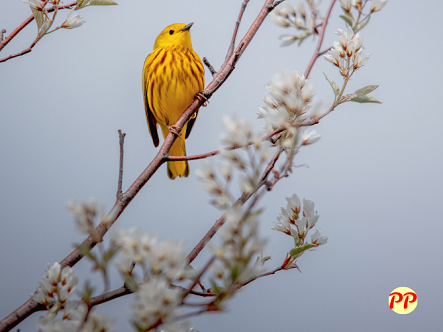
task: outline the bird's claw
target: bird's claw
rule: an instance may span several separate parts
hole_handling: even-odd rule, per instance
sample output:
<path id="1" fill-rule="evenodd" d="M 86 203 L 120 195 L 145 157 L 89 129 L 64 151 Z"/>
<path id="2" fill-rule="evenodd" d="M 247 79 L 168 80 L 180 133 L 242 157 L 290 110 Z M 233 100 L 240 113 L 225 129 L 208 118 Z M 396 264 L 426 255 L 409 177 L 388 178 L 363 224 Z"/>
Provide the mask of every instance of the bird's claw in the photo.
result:
<path id="1" fill-rule="evenodd" d="M 209 101 L 207 97 L 206 97 L 202 91 L 198 92 L 195 96 L 196 99 L 204 100 L 204 104 L 203 102 L 202 106 L 205 107 L 208 105 Z"/>
<path id="2" fill-rule="evenodd" d="M 179 132 L 177 130 L 179 127 L 175 125 L 171 125 L 173 126 L 169 126 L 167 127 L 169 131 L 178 137 L 181 138 L 181 136 Z"/>

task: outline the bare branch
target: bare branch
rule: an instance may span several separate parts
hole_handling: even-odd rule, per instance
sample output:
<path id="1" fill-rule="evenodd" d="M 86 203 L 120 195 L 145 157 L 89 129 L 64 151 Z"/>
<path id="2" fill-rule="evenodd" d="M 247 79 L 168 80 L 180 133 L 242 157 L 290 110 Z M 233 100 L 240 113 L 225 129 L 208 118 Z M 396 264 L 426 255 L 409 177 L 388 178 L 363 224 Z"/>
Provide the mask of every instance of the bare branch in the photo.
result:
<path id="1" fill-rule="evenodd" d="M 120 153 L 119 173 L 117 194 L 116 196 L 117 200 L 121 200 L 123 196 L 122 190 L 123 170 L 123 161 L 124 151 L 123 147 L 124 145 L 124 139 L 126 135 L 126 134 L 121 132 L 121 130 L 118 130 L 119 137 Z"/>
<path id="2" fill-rule="evenodd" d="M 4 38 L 4 34 L 7 32 L 6 29 L 2 29 L 0 32 L 0 42 L 3 42 Z"/>
<path id="3" fill-rule="evenodd" d="M 308 77 L 313 66 L 318 57 L 322 54 L 320 51 L 321 46 L 323 41 L 327 23 L 331 13 L 333 7 L 336 1 L 337 0 L 332 0 L 329 7 L 328 11 L 325 17 L 321 26 L 321 31 L 319 39 L 313 56 L 306 70 L 304 75 L 306 79 Z"/>
<path id="4" fill-rule="evenodd" d="M 235 42 L 239 26 L 244 12 L 249 1 L 250 0 L 244 0 L 242 5 L 240 11 L 238 18 L 236 22 L 232 38 L 231 43 L 228 49 L 227 56 L 226 54 L 226 59 L 230 58 L 234 50 L 235 44 Z"/>
<path id="5" fill-rule="evenodd" d="M 217 74 L 217 73 L 213 67 L 209 62 L 207 58 L 205 57 L 203 57 L 203 61 L 206 66 L 207 66 L 210 71 L 212 75 L 213 76 Z"/>

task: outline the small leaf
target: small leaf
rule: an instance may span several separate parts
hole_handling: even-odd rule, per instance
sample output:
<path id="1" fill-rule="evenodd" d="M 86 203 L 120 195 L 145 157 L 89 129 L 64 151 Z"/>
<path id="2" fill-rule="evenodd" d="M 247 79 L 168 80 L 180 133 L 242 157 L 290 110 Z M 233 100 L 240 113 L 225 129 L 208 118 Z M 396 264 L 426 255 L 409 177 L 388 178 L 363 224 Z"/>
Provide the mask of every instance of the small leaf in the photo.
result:
<path id="1" fill-rule="evenodd" d="M 40 11 L 38 11 L 31 7 L 31 9 L 33 13 L 34 17 L 38 27 L 38 29 L 40 29 L 44 21 L 43 17 L 43 13 Z"/>
<path id="2" fill-rule="evenodd" d="M 366 95 L 375 90 L 380 85 L 369 85 L 365 87 L 360 89 L 356 90 L 353 95 Z"/>
<path id="3" fill-rule="evenodd" d="M 362 29 L 368 24 L 370 19 L 370 15 L 368 15 L 367 19 L 364 20 L 358 24 L 356 26 L 354 30 L 356 32 Z"/>
<path id="4" fill-rule="evenodd" d="M 316 247 L 316 245 L 312 244 L 306 244 L 299 247 L 294 248 L 290 250 L 289 254 L 294 257 L 294 256 L 298 256 L 298 257 L 305 251 L 310 249 L 314 247 Z"/>
<path id="5" fill-rule="evenodd" d="M 53 22 L 52 20 L 47 20 L 42 24 L 39 34 L 41 39 L 42 36 L 43 37 L 50 28 Z"/>
<path id="6" fill-rule="evenodd" d="M 363 103 L 380 103 L 381 105 L 381 102 L 374 98 L 374 97 L 366 95 L 353 95 L 349 100 L 354 102 Z"/>
<path id="7" fill-rule="evenodd" d="M 118 5 L 117 3 L 111 0 L 90 0 L 92 1 L 88 4 L 89 6 L 94 5 Z"/>
<path id="8" fill-rule="evenodd" d="M 261 259 L 262 262 L 266 262 L 266 261 L 271 259 L 271 256 L 267 256 L 262 258 Z"/>
<path id="9" fill-rule="evenodd" d="M 337 97 L 339 95 L 340 91 L 339 87 L 337 85 L 334 81 L 330 80 L 325 73 L 323 73 L 325 77 L 330 84 L 333 90 L 335 96 Z"/>
<path id="10" fill-rule="evenodd" d="M 349 26 L 352 26 L 353 25 L 353 21 L 347 16 L 343 15 L 338 16 L 343 19 Z"/>

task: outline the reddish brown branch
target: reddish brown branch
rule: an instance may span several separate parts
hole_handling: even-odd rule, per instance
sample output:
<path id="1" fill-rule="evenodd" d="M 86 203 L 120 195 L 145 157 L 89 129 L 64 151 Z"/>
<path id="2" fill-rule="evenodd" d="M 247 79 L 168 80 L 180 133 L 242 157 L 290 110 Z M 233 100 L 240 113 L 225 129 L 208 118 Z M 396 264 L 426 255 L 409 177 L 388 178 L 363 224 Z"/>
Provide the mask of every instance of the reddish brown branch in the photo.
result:
<path id="1" fill-rule="evenodd" d="M 217 73 L 206 57 L 203 57 L 203 63 L 207 66 L 210 71 L 213 77 Z"/>
<path id="2" fill-rule="evenodd" d="M 231 57 L 234 50 L 235 44 L 235 42 L 239 26 L 244 12 L 249 1 L 250 0 L 244 0 L 237 20 L 235 26 L 233 34 L 230 45 L 227 52 L 226 59 L 230 58 Z"/>
<path id="3" fill-rule="evenodd" d="M 33 15 L 31 15 L 14 30 L 10 35 L 0 42 L 0 51 L 22 30 L 31 22 L 35 19 Z M 38 40 L 36 40 L 31 46 L 24 50 L 20 52 L 2 59 L 0 59 L 0 63 L 8 60 L 12 58 L 20 56 L 28 53 L 31 52 L 32 48 Z M 59 10 L 69 8 L 76 5 L 77 3 L 76 1 L 67 5 L 61 6 L 58 7 Z M 52 12 L 55 10 L 55 6 L 47 9 L 48 12 Z"/>
<path id="4" fill-rule="evenodd" d="M 321 26 L 321 31 L 319 39 L 313 56 L 304 74 L 305 78 L 309 78 L 308 77 L 313 66 L 318 57 L 322 54 L 320 51 L 321 46 L 323 42 L 324 36 L 326 30 L 326 26 L 331 13 L 333 7 L 336 1 L 337 0 L 332 0 L 331 2 L 327 13 L 323 20 L 323 22 Z"/>

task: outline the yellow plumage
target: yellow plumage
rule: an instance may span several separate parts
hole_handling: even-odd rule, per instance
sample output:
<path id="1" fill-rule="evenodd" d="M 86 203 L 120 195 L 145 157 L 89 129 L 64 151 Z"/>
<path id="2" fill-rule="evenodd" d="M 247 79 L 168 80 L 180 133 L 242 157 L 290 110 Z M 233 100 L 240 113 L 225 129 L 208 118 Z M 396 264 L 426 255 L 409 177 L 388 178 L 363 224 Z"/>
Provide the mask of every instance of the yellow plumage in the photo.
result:
<path id="1" fill-rule="evenodd" d="M 159 124 L 164 138 L 169 134 L 169 127 L 174 125 L 180 116 L 193 101 L 196 94 L 204 89 L 204 68 L 201 60 L 192 47 L 191 38 L 189 30 L 192 24 L 175 23 L 169 26 L 162 31 L 155 41 L 154 50 L 146 58 L 143 69 L 143 93 L 145 105 L 145 111 L 149 130 L 155 146 L 159 144 L 157 129 L 157 123 Z M 188 138 L 196 119 L 198 112 L 189 120 L 174 143 L 169 153 L 172 156 L 186 156 L 185 138 Z M 170 179 L 174 179 L 178 176 L 186 178 L 189 174 L 189 166 L 187 161 L 167 162 L 167 173 Z"/>

